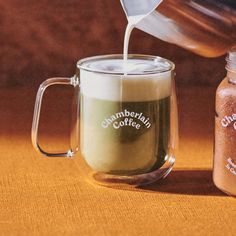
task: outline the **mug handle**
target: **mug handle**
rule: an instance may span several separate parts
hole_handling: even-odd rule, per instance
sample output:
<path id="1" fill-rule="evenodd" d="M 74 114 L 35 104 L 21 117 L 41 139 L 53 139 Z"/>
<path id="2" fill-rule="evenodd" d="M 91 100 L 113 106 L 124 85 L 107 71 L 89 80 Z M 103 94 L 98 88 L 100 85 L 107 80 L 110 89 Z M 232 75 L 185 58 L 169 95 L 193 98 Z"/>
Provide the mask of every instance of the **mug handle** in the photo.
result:
<path id="1" fill-rule="evenodd" d="M 73 157 L 78 150 L 78 142 L 75 143 L 77 143 L 75 148 L 70 148 L 67 152 L 63 153 L 49 153 L 43 150 L 40 146 L 38 142 L 38 131 L 40 115 L 43 96 L 45 91 L 49 86 L 56 85 L 70 85 L 74 87 L 79 86 L 79 79 L 76 75 L 70 78 L 60 78 L 62 77 L 55 78 L 51 78 L 44 81 L 40 86 L 37 93 L 34 111 L 31 134 L 31 138 L 34 148 L 42 154 L 48 157 L 66 157 L 70 158 Z M 78 119 L 76 119 L 76 126 L 78 129 Z M 79 104 L 78 102 L 77 111 L 77 115 L 79 111 Z M 75 132 L 76 135 L 78 135 L 78 132 Z"/>

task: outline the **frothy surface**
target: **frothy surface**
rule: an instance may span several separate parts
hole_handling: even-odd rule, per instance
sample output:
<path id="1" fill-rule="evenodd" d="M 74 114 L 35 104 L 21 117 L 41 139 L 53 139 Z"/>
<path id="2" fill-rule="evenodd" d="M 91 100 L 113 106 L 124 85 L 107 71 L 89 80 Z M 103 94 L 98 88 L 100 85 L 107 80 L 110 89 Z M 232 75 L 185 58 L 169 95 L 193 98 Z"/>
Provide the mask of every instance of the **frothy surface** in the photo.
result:
<path id="1" fill-rule="evenodd" d="M 117 101 L 151 101 L 163 99 L 171 95 L 172 65 L 167 60 L 157 57 L 154 59 L 129 59 L 127 65 L 129 73 L 123 74 L 124 71 L 122 59 L 105 59 L 97 58 L 86 61 L 80 67 L 80 83 L 81 93 L 85 96 L 104 100 Z M 99 72 L 105 72 L 103 73 L 97 73 Z"/>
<path id="2" fill-rule="evenodd" d="M 86 69 L 102 72 L 106 73 L 131 74 L 145 74 L 159 72 L 165 71 L 170 69 L 171 65 L 166 60 L 165 62 L 162 58 L 156 57 L 157 58 L 153 60 L 135 59 L 128 59 L 126 63 L 124 63 L 124 60 L 120 59 L 106 59 L 94 61 L 91 61 L 84 63 L 83 67 Z"/>

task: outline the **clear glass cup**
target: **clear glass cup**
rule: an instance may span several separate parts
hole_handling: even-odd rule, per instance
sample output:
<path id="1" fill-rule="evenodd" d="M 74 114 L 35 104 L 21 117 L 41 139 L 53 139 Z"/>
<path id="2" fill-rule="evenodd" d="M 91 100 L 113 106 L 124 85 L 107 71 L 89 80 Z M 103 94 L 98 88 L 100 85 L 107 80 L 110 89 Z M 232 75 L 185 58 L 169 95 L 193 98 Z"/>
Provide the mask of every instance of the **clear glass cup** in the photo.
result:
<path id="1" fill-rule="evenodd" d="M 72 157 L 79 151 L 89 168 L 90 176 L 98 183 L 103 185 L 116 184 L 123 185 L 140 186 L 152 183 L 167 176 L 173 167 L 175 160 L 174 150 L 178 139 L 178 131 L 177 108 L 174 78 L 174 64 L 170 61 L 156 56 L 138 55 L 129 55 L 129 60 L 143 60 L 152 61 L 155 65 L 154 69 L 138 73 L 134 69 L 131 73 L 115 72 L 91 67 L 91 63 L 95 63 L 105 60 L 121 60 L 124 55 L 107 55 L 87 58 L 79 61 L 77 64 L 77 74 L 70 78 L 51 78 L 42 83 L 38 91 L 35 107 L 32 129 L 32 143 L 36 150 L 49 157 Z M 76 106 L 77 110 L 77 118 L 73 126 L 73 137 L 70 149 L 64 153 L 49 153 L 41 148 L 38 142 L 38 130 L 41 106 L 43 95 L 46 88 L 56 84 L 62 84 L 74 86 L 78 91 Z"/>

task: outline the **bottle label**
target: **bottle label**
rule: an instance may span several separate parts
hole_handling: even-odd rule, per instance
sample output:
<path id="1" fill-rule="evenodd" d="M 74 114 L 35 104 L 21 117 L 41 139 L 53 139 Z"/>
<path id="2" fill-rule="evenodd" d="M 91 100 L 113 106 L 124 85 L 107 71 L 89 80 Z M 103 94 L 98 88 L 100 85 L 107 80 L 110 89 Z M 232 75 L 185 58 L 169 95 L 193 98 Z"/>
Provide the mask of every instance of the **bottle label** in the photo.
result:
<path id="1" fill-rule="evenodd" d="M 234 175 L 236 175 L 236 165 L 234 161 L 233 162 L 232 158 L 228 158 L 227 161 L 226 168 Z"/>
<path id="2" fill-rule="evenodd" d="M 222 128 L 223 127 L 225 128 L 231 125 L 231 123 L 233 123 L 233 127 L 236 131 L 236 114 L 233 114 L 229 116 L 224 116 L 224 117 L 221 121 Z"/>

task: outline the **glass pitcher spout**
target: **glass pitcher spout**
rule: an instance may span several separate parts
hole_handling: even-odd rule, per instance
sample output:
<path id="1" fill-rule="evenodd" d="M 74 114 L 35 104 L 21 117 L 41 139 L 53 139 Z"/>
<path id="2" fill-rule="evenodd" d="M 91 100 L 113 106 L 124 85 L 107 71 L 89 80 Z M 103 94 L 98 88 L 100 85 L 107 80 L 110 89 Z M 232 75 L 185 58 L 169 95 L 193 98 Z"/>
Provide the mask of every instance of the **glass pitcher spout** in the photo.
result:
<path id="1" fill-rule="evenodd" d="M 139 17 L 135 23 L 135 27 L 164 41 L 175 44 L 197 54 L 207 57 L 217 57 L 223 55 L 233 47 L 236 43 L 236 2 L 233 0 L 222 1 L 224 0 L 141 0 L 120 0 L 126 13 L 128 20 L 131 18 Z M 138 3 L 142 1 L 142 5 Z"/>
<path id="2" fill-rule="evenodd" d="M 151 12 L 156 9 L 156 7 L 164 0 L 150 0 L 146 1 L 142 0 L 121 0 L 121 3 L 125 12 L 127 16 L 128 17 L 132 16 L 145 15 L 149 14 Z"/>

